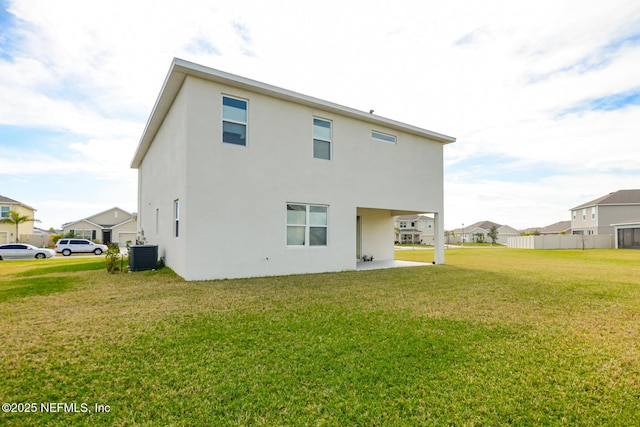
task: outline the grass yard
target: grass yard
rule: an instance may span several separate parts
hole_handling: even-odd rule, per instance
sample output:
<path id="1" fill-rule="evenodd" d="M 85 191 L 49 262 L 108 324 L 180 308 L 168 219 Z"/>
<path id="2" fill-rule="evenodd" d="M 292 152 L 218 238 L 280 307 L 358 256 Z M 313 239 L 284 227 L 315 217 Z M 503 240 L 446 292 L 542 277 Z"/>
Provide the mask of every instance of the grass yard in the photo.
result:
<path id="1" fill-rule="evenodd" d="M 108 275 L 102 260 L 73 258 L 27 261 L 0 262 L 0 394 L 3 405 L 0 424 L 64 426 L 192 425 L 387 426 L 419 425 L 486 426 L 627 426 L 640 424 L 640 250 L 532 251 L 499 248 L 447 249 L 447 265 L 384 270 L 207 282 L 184 282 L 169 270 Z M 397 251 L 399 259 L 431 262 L 432 250 Z"/>

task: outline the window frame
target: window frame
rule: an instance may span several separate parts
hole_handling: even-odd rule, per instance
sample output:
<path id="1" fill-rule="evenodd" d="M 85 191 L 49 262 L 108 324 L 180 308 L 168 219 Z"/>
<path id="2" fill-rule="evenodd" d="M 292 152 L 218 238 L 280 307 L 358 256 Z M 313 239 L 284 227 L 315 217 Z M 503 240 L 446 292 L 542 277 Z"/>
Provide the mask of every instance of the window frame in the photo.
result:
<path id="1" fill-rule="evenodd" d="M 224 94 L 222 94 L 221 101 L 221 115 L 222 135 L 221 139 L 222 143 L 227 144 L 244 147 L 248 147 L 248 136 L 249 134 L 248 130 L 249 108 L 249 100 L 240 97 Z M 229 118 L 225 118 L 224 109 L 225 111 L 225 98 L 232 100 L 244 102 L 245 104 L 245 113 L 246 117 L 244 122 L 237 120 Z M 245 133 L 244 144 L 240 144 L 233 142 L 229 141 L 225 141 L 225 122 L 231 124 L 244 126 Z"/>
<path id="2" fill-rule="evenodd" d="M 9 218 L 9 211 L 11 210 L 11 206 L 3 205 L 4 206 L 0 206 L 0 218 Z"/>
<path id="3" fill-rule="evenodd" d="M 312 116 L 312 154 L 313 158 L 323 160 L 332 160 L 333 156 L 333 122 L 332 120 L 316 116 Z M 329 125 L 329 139 L 316 138 L 315 128 L 316 130 L 316 120 L 328 123 Z M 316 156 L 316 141 L 328 143 L 329 147 L 328 154 L 328 158 L 320 157 Z"/>
<path id="4" fill-rule="evenodd" d="M 75 239 L 85 239 L 90 240 L 95 239 L 94 235 L 95 231 L 96 230 L 88 229 L 71 229 L 70 232 L 73 233 Z"/>
<path id="5" fill-rule="evenodd" d="M 286 226 L 286 246 L 292 248 L 302 248 L 325 247 L 329 247 L 329 205 L 292 202 L 287 202 L 285 212 L 286 216 L 285 220 Z M 289 207 L 291 206 L 299 206 L 304 207 L 305 216 L 305 220 L 304 224 L 300 223 L 290 223 L 288 215 Z M 289 243 L 289 229 L 293 227 L 298 228 L 304 228 L 304 236 L 302 244 L 293 244 Z M 324 209 L 325 219 L 325 224 L 314 224 L 311 218 L 312 208 L 320 208 Z M 325 230 L 324 235 L 324 244 L 313 244 L 311 241 L 312 233 L 312 229 L 317 229 L 322 228 Z"/>
<path id="6" fill-rule="evenodd" d="M 391 144 L 397 144 L 397 136 L 389 134 L 384 132 L 373 130 L 371 132 L 371 138 L 376 140 L 385 142 Z"/>
<path id="7" fill-rule="evenodd" d="M 174 238 L 179 238 L 180 234 L 180 203 L 179 199 L 175 199 L 173 202 L 173 211 L 174 221 L 173 232 Z"/>

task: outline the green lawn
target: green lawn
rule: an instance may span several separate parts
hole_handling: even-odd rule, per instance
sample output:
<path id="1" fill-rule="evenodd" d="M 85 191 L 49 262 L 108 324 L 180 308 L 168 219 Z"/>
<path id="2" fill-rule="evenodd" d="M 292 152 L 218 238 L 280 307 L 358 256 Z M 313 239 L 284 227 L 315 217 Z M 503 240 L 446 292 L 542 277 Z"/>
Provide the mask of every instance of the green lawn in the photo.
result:
<path id="1" fill-rule="evenodd" d="M 8 409 L 37 409 L 35 413 L 0 412 L 0 425 L 147 425 L 263 425 L 394 426 L 399 425 L 516 426 L 626 426 L 640 423 L 640 250 L 532 251 L 499 248 L 447 249 L 445 265 L 386 270 L 205 282 L 184 282 L 169 270 L 108 275 L 102 260 L 65 258 L 0 263 L 0 401 L 21 404 Z M 431 262 L 433 250 L 397 251 L 399 259 Z M 98 404 L 110 412 L 95 412 Z"/>

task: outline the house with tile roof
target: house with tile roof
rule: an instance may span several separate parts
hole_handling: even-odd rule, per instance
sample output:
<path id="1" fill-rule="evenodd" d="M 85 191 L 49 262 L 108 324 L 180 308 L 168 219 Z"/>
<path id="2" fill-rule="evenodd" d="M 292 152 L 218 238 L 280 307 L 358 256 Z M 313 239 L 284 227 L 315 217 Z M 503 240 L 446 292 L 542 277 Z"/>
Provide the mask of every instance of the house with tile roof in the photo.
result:
<path id="1" fill-rule="evenodd" d="M 0 244 L 9 243 L 20 241 L 21 236 L 28 236 L 33 234 L 34 226 L 34 221 L 30 221 L 19 224 L 18 229 L 18 234 L 16 237 L 16 229 L 14 224 L 4 223 L 0 222 Z M 9 211 L 15 211 L 22 216 L 26 216 L 33 219 L 36 209 L 22 202 L 0 195 L 0 219 L 9 218 Z"/>
<path id="2" fill-rule="evenodd" d="M 116 243 L 121 247 L 125 247 L 128 242 L 135 245 L 137 234 L 137 230 L 136 215 L 114 206 L 113 208 L 103 211 L 82 219 L 63 224 L 62 228 L 64 236 L 71 236 L 90 240 L 105 244 Z"/>
<path id="3" fill-rule="evenodd" d="M 571 228 L 573 234 L 597 235 L 602 234 L 615 234 L 615 224 L 621 224 L 629 222 L 630 220 L 640 218 L 640 189 L 630 189 L 628 190 L 619 190 L 582 204 L 571 209 Z"/>

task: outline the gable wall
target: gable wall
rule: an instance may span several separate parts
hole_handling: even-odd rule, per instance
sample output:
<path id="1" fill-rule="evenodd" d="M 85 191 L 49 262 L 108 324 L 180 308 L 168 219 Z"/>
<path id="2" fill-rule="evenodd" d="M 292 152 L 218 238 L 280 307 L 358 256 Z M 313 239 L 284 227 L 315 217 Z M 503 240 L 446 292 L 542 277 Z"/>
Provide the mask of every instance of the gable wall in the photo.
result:
<path id="1" fill-rule="evenodd" d="M 131 218 L 131 214 L 130 214 L 123 210 L 118 208 L 114 208 L 107 211 L 97 215 L 87 218 L 91 221 L 97 224 L 109 226 L 115 225 L 123 222 Z"/>

